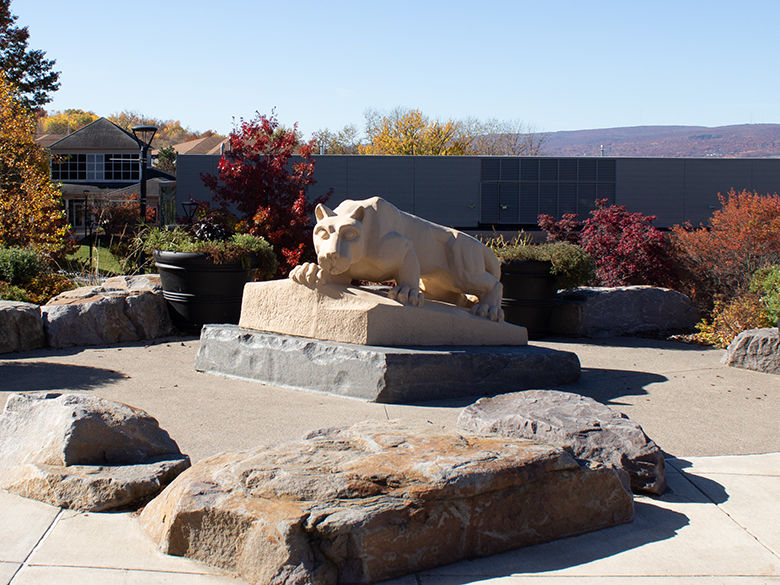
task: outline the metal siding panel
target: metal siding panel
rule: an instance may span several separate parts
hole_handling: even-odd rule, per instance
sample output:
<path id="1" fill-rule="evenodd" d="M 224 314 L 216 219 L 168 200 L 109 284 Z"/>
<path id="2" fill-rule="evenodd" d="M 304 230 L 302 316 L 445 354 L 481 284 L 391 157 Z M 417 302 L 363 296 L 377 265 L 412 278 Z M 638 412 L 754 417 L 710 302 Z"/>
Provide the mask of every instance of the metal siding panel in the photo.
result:
<path id="1" fill-rule="evenodd" d="M 539 214 L 547 214 L 555 217 L 558 213 L 558 204 L 557 200 L 558 196 L 558 184 L 550 182 L 552 183 L 540 183 L 539 208 Z"/>
<path id="2" fill-rule="evenodd" d="M 518 219 L 519 211 L 518 207 L 519 201 L 519 184 L 515 182 L 504 182 L 499 185 L 499 219 L 501 224 L 513 224 L 518 223 Z"/>
<path id="3" fill-rule="evenodd" d="M 477 227 L 480 220 L 480 181 L 481 159 L 469 157 L 451 156 L 440 156 L 436 157 L 419 157 L 414 159 L 414 214 L 442 225 L 461 227 Z"/>
<path id="4" fill-rule="evenodd" d="M 178 155 L 176 167 L 176 212 L 178 216 L 181 212 L 181 203 L 186 202 L 190 199 L 212 201 L 213 193 L 202 183 L 201 174 L 210 174 L 217 175 L 220 155 Z"/>
<path id="5" fill-rule="evenodd" d="M 615 203 L 624 206 L 632 212 L 637 211 L 647 215 L 657 215 L 654 225 L 658 227 L 668 227 L 684 222 L 687 202 L 685 191 L 685 168 L 687 163 L 686 159 L 662 159 L 616 159 L 616 180 Z"/>
<path id="6" fill-rule="evenodd" d="M 404 211 L 414 213 L 414 161 L 412 157 L 400 156 L 355 156 L 348 159 L 348 173 L 347 198 L 358 200 L 378 196 L 382 197 Z"/>
<path id="7" fill-rule="evenodd" d="M 490 225 L 499 223 L 500 219 L 499 210 L 499 187 L 497 182 L 483 182 L 481 185 L 481 222 Z"/>
<path id="8" fill-rule="evenodd" d="M 520 183 L 519 223 L 528 224 L 536 224 L 539 213 L 539 200 L 538 198 L 539 182 Z"/>
<path id="9" fill-rule="evenodd" d="M 751 161 L 735 159 L 688 159 L 685 166 L 686 200 L 685 221 L 689 221 L 695 225 L 707 222 L 713 211 L 720 208 L 717 193 L 726 194 L 732 187 L 738 191 L 744 188 L 750 188 L 751 182 Z"/>
<path id="10" fill-rule="evenodd" d="M 333 188 L 333 193 L 325 205 L 330 207 L 334 207 L 344 200 L 349 198 L 347 195 L 348 190 L 347 177 L 347 164 L 348 156 L 334 155 L 314 156 L 315 164 L 314 178 L 316 183 L 308 188 L 307 193 L 307 199 L 312 200 L 327 193 L 329 189 Z"/>

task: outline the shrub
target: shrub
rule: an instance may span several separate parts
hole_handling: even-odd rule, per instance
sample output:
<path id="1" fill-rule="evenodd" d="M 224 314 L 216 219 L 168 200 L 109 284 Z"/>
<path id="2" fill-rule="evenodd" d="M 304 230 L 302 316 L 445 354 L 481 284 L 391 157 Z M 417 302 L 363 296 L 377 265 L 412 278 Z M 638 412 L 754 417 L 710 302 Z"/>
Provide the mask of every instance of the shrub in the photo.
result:
<path id="1" fill-rule="evenodd" d="M 258 269 L 258 278 L 263 280 L 271 278 L 279 267 L 272 247 L 264 238 L 248 234 L 234 234 L 225 240 L 219 240 L 199 239 L 188 231 L 180 227 L 168 230 L 156 228 L 148 229 L 141 237 L 144 251 L 149 254 L 156 250 L 160 250 L 176 252 L 189 252 L 206 254 L 217 264 L 225 264 L 237 262 L 243 262 Z"/>
<path id="2" fill-rule="evenodd" d="M 580 235 L 583 227 L 583 223 L 575 213 L 567 213 L 562 215 L 561 219 L 557 221 L 551 215 L 542 214 L 538 216 L 538 226 L 547 233 L 547 241 L 552 242 L 568 242 L 574 244 L 579 244 L 580 240 Z"/>
<path id="3" fill-rule="evenodd" d="M 24 289 L 0 280 L 0 300 L 27 302 L 32 302 L 29 293 Z"/>
<path id="4" fill-rule="evenodd" d="M 583 249 L 590 254 L 596 264 L 596 276 L 599 283 L 605 286 L 614 286 L 644 284 L 664 286 L 672 286 L 675 280 L 672 263 L 663 234 L 652 225 L 656 216 L 646 216 L 638 212 L 630 212 L 623 206 L 613 205 L 607 206 L 607 199 L 596 200 L 596 208 L 590 212 L 590 217 L 584 222 L 579 242 Z"/>
<path id="5" fill-rule="evenodd" d="M 687 293 L 705 307 L 711 306 L 715 298 L 722 297 L 732 297 L 748 290 L 751 277 L 758 269 L 771 264 L 780 264 L 780 195 L 764 195 L 744 190 L 737 193 L 732 189 L 726 196 L 718 195 L 722 208 L 714 212 L 707 226 L 694 227 L 690 224 L 673 227 L 671 239 L 675 254 L 686 269 L 685 285 Z"/>
<path id="6" fill-rule="evenodd" d="M 31 280 L 27 285 L 25 289 L 29 296 L 29 301 L 41 305 L 45 304 L 54 297 L 65 291 L 76 288 L 77 284 L 70 278 L 66 275 L 53 272 L 43 272 Z"/>
<path id="7" fill-rule="evenodd" d="M 531 244 L 529 238 L 522 235 L 509 242 L 505 242 L 502 237 L 488 241 L 487 244 L 504 264 L 516 260 L 537 260 L 548 261 L 552 263 L 551 273 L 556 279 L 556 288 L 561 289 L 572 288 L 590 283 L 593 279 L 595 266 L 591 257 L 579 246 L 565 242 L 554 242 L 536 245 Z"/>
<path id="8" fill-rule="evenodd" d="M 770 326 L 769 319 L 759 296 L 753 293 L 746 293 L 735 298 L 729 302 L 715 301 L 711 321 L 705 319 L 696 325 L 697 332 L 696 337 L 699 341 L 723 348 L 727 347 L 738 334 L 745 330 Z"/>
<path id="9" fill-rule="evenodd" d="M 46 269 L 46 265 L 42 260 L 39 253 L 32 249 L 28 248 L 4 248 L 0 247 L 0 279 L 11 285 L 20 286 L 24 286 L 40 273 Z"/>
<path id="10" fill-rule="evenodd" d="M 780 265 L 770 265 L 758 270 L 751 279 L 750 287 L 751 292 L 758 294 L 766 312 L 769 323 L 773 326 L 780 324 Z"/>

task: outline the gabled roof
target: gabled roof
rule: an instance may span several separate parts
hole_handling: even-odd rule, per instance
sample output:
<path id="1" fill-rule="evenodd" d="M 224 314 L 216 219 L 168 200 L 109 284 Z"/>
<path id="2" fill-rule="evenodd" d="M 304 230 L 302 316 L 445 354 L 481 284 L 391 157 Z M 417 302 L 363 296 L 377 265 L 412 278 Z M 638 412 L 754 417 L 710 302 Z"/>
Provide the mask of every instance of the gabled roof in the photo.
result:
<path id="1" fill-rule="evenodd" d="M 213 136 L 203 137 L 192 140 L 186 142 L 173 145 L 174 150 L 179 154 L 223 154 L 223 151 L 228 149 L 228 139 L 214 134 Z"/>
<path id="2" fill-rule="evenodd" d="M 45 148 L 49 148 L 53 144 L 67 136 L 66 134 L 50 134 L 41 134 L 36 136 L 35 140 L 38 145 Z"/>
<path id="3" fill-rule="evenodd" d="M 133 135 L 105 118 L 101 117 L 80 129 L 50 145 L 50 150 L 70 151 L 81 150 L 131 150 L 136 151 L 140 149 L 140 144 Z"/>

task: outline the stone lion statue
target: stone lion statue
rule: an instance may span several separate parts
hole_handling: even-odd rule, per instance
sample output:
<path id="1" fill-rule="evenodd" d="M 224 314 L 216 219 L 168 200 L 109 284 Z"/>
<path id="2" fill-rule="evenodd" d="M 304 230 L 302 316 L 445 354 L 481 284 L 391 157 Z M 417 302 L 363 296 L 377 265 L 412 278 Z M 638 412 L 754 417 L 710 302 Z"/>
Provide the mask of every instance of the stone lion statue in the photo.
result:
<path id="1" fill-rule="evenodd" d="M 380 282 L 392 280 L 396 283 L 389 293 L 389 297 L 403 303 L 421 307 L 425 297 L 471 308 L 473 314 L 496 321 L 503 321 L 504 316 L 501 307 L 502 290 L 499 261 L 490 249 L 474 238 L 457 230 L 436 224 L 400 210 L 382 198 L 374 197 L 360 201 L 346 200 L 333 210 L 321 204 L 316 207 L 315 214 L 317 220 L 313 234 L 318 263 L 307 262 L 295 267 L 288 276 L 296 282 L 313 287 L 320 283 L 349 285 L 353 279 Z"/>

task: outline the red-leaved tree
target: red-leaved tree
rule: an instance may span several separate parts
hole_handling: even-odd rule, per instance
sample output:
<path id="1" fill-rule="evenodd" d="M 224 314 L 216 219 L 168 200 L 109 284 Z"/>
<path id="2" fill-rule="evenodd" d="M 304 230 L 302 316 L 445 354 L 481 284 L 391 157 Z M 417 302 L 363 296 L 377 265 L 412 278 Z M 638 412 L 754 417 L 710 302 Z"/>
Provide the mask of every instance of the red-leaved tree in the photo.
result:
<path id="1" fill-rule="evenodd" d="M 313 259 L 311 236 L 312 214 L 317 203 L 325 202 L 330 196 L 331 192 L 312 201 L 306 199 L 306 188 L 316 183 L 313 178 L 315 162 L 312 158 L 314 141 L 301 144 L 296 133 L 297 124 L 291 129 L 282 128 L 274 114 L 269 116 L 258 114 L 251 120 L 242 120 L 229 136 L 229 148 L 218 163 L 218 176 L 208 174 L 200 175 L 205 185 L 215 193 L 217 202 L 224 205 L 232 202 L 243 217 L 238 229 L 263 237 L 272 244 L 279 260 L 279 275 L 284 276 L 304 259 Z M 292 163 L 291 158 L 297 153 L 301 159 Z"/>
<path id="2" fill-rule="evenodd" d="M 565 241 L 581 246 L 593 259 L 596 265 L 596 277 L 601 286 L 616 286 L 642 284 L 673 286 L 676 280 L 675 270 L 664 235 L 651 224 L 657 217 L 628 211 L 625 206 L 609 205 L 607 199 L 596 200 L 596 209 L 592 210 L 588 219 L 581 221 L 575 213 L 564 214 L 558 222 L 550 215 L 540 215 L 538 221 L 541 228 L 546 231 L 548 241 Z"/>

